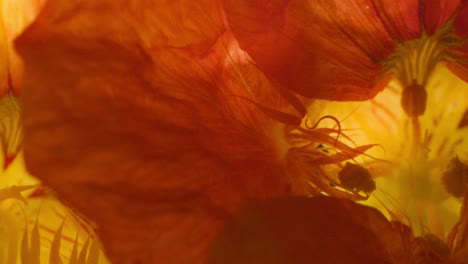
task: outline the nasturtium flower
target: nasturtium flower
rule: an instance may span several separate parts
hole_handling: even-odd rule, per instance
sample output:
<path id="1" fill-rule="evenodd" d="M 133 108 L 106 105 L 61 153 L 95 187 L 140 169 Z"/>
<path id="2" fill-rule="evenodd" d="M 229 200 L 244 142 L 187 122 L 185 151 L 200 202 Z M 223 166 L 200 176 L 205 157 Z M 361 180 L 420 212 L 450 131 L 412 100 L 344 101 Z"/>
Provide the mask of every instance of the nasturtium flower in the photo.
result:
<path id="1" fill-rule="evenodd" d="M 339 128 L 321 126 L 318 121 L 332 117 L 311 116 L 301 121 L 307 110 L 294 94 L 270 81 L 238 46 L 225 22 L 222 6 L 216 1 L 141 2 L 137 1 L 83 1 L 77 2 L 49 0 L 37 19 L 15 43 L 25 62 L 27 75 L 23 97 L 24 151 L 27 169 L 55 191 L 75 209 L 81 212 L 97 224 L 100 236 L 111 261 L 152 263 L 156 262 L 205 263 L 213 240 L 222 226 L 247 198 L 263 199 L 284 195 L 316 195 L 323 192 L 333 195 L 357 200 L 366 198 L 366 194 L 347 191 L 325 165 L 329 164 L 335 172 L 341 163 L 363 153 L 373 145 L 350 147 L 341 142 Z"/>
<path id="2" fill-rule="evenodd" d="M 375 255 L 360 260 L 387 260 L 389 256 L 403 255 L 388 260 L 426 260 L 435 254 L 443 260 L 451 258 L 436 250 L 427 238 L 414 237 L 411 229 L 401 223 L 391 223 L 375 210 L 343 199 L 366 200 L 376 186 L 366 168 L 355 165 L 356 159 L 377 146 L 381 142 L 363 142 L 355 145 L 336 117 L 328 114 L 313 100 L 304 100 L 300 96 L 337 100 L 365 100 L 379 92 L 398 71 L 363 55 L 364 41 L 369 41 L 366 31 L 383 36 L 371 43 L 382 61 L 389 58 L 400 42 L 405 44 L 414 37 L 389 32 L 382 23 L 372 24 L 367 19 L 346 25 L 347 7 L 356 7 L 356 15 L 366 15 L 366 6 L 352 2 L 341 6 L 323 1 L 315 7 L 311 1 L 248 1 L 184 0 L 173 1 L 83 0 L 79 1 L 49 0 L 34 23 L 17 39 L 16 46 L 24 61 L 26 74 L 23 97 L 24 153 L 27 169 L 73 208 L 94 222 L 110 260 L 117 263 L 204 263 L 217 260 L 223 244 L 223 228 L 247 200 L 252 199 L 280 205 L 278 212 L 288 220 L 278 225 L 281 240 L 302 210 L 316 230 L 325 223 L 330 236 L 332 228 L 343 230 L 344 238 L 341 260 L 354 251 L 350 236 L 368 230 L 360 238 L 370 237 L 375 243 Z M 454 248 L 464 250 L 464 231 L 454 232 Z M 291 198 L 293 213 L 277 196 L 315 196 L 311 199 Z M 366 172 L 365 185 L 351 180 L 350 171 Z M 462 53 L 457 32 L 449 50 L 452 55 Z M 324 210 L 335 212 L 333 221 L 328 223 L 325 217 L 314 219 Z M 340 218 L 353 212 L 351 224 L 341 225 Z M 247 227 L 256 226 L 251 211 L 247 210 Z M 293 232 L 293 240 L 301 240 L 302 232 Z M 302 245 L 295 243 L 293 252 L 301 253 Z M 437 34 L 427 25 L 427 36 Z M 442 16 L 443 22 L 452 17 L 450 12 Z M 316 244 L 320 236 L 311 236 L 312 242 Z M 405 241 L 395 248 L 393 241 Z M 384 19 L 371 16 L 371 22 Z M 344 56 L 339 51 L 348 45 Z M 425 31 L 420 28 L 414 39 Z M 460 19 L 452 21 L 459 26 Z M 457 56 L 448 56 L 456 62 Z"/>

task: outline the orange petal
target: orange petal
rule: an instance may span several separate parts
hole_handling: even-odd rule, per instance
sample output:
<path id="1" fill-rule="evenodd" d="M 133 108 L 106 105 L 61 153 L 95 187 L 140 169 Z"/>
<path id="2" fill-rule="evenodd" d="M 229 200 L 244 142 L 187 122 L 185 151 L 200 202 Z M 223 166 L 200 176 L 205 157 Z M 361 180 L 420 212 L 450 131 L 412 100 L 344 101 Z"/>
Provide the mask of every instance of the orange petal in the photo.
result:
<path id="1" fill-rule="evenodd" d="M 408 232 L 408 227 L 388 222 L 382 214 L 375 209 L 353 203 L 351 200 L 320 196 L 312 198 L 302 198 L 298 197 L 280 198 L 264 201 L 254 201 L 244 206 L 231 222 L 226 225 L 213 245 L 210 259 L 212 264 L 247 263 L 381 263 L 413 263 L 409 243 L 412 237 Z"/>
<path id="2" fill-rule="evenodd" d="M 24 91 L 24 149 L 26 165 L 29 171 L 55 190 L 64 199 L 96 223 L 110 260 L 117 263 L 204 263 L 208 247 L 220 226 L 246 197 L 269 197 L 285 191 L 278 165 L 266 139 L 237 114 L 247 108 L 235 101 L 225 101 L 224 61 L 212 53 L 224 29 L 215 1 L 126 1 L 121 0 L 85 1 L 50 0 L 37 20 L 16 43 L 24 59 L 28 75 Z"/>
<path id="3" fill-rule="evenodd" d="M 338 1 L 306 1 L 290 0 L 262 1 L 243 1 L 225 0 L 224 4 L 228 20 L 233 31 L 241 46 L 268 75 L 289 89 L 308 97 L 336 100 L 364 100 L 373 96 L 383 88 L 377 83 L 382 69 L 377 63 L 390 55 L 395 45 L 386 31 L 370 1 L 366 0 L 347 1 L 346 5 Z"/>

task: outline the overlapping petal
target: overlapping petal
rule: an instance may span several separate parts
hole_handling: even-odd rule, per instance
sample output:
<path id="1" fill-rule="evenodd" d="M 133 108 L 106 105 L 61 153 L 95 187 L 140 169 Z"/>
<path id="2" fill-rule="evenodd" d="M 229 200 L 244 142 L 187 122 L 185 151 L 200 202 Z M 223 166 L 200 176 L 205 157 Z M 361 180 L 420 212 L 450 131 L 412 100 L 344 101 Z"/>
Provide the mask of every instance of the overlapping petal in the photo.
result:
<path id="1" fill-rule="evenodd" d="M 297 0 L 245 1 L 223 0 L 223 6 L 216 0 L 188 1 L 60 0 L 49 0 L 40 17 L 19 40 L 17 45 L 26 63 L 28 76 L 24 93 L 25 156 L 29 170 L 58 192 L 68 202 L 96 222 L 110 258 L 115 262 L 144 262 L 204 263 L 211 243 L 223 224 L 247 197 L 266 198 L 286 193 L 288 187 L 278 159 L 284 147 L 275 133 L 280 131 L 261 107 L 288 109 L 283 99 L 271 90 L 273 82 L 308 97 L 336 100 L 364 100 L 372 97 L 386 85 L 391 76 L 382 76 L 381 62 L 391 54 L 398 41 L 410 39 L 420 34 L 418 1 L 411 1 L 391 6 L 389 1 L 354 0 L 345 5 L 338 1 L 301 1 Z M 304 257 L 325 258 L 327 254 L 342 260 L 350 254 L 358 260 L 407 260 L 410 235 L 404 226 L 399 231 L 376 212 L 345 201 L 324 200 L 315 204 L 306 218 L 315 221 L 313 232 L 324 224 L 340 230 L 342 255 L 335 255 L 330 248 L 336 237 L 326 238 L 328 251 L 315 251 Z M 425 22 L 429 32 L 448 19 L 455 4 L 448 1 L 443 6 L 427 5 L 426 15 L 441 7 L 441 17 Z M 293 259 L 303 257 L 296 249 L 301 247 L 294 236 L 289 247 L 281 244 L 278 251 Z M 280 213 L 288 216 L 277 230 L 287 237 L 287 226 L 293 226 L 292 220 L 300 219 L 280 203 Z M 318 214 L 331 207 L 338 208 L 338 212 L 327 216 L 339 219 L 351 216 L 348 222 L 330 222 Z M 356 253 L 352 242 L 356 240 L 376 242 Z M 233 32 L 245 54 L 235 44 L 229 31 Z M 294 212 L 305 212 L 301 201 L 299 208 L 291 207 Z M 230 24 L 225 29 L 224 14 Z M 313 248 L 321 241 L 308 243 Z"/>
<path id="2" fill-rule="evenodd" d="M 383 79 L 379 86 L 379 75 L 382 69 L 377 63 L 390 54 L 394 45 L 390 36 L 386 33 L 385 29 L 372 5 L 372 1 L 348 1 L 346 5 L 336 1 L 245 1 L 225 0 L 224 4 L 228 20 L 233 31 L 240 44 L 241 48 L 247 51 L 258 65 L 272 78 L 277 80 L 286 87 L 304 96 L 336 100 L 363 100 L 374 96 L 389 79 Z"/>
<path id="3" fill-rule="evenodd" d="M 307 97 L 335 100 L 363 100 L 371 98 L 387 84 L 391 76 L 382 76 L 383 69 L 381 66 L 395 50 L 398 44 L 418 38 L 425 34 L 432 35 L 450 19 L 455 18 L 455 29 L 463 33 L 465 26 L 466 1 L 427 1 L 415 0 L 407 1 L 375 0 L 359 0 L 347 1 L 345 5 L 340 1 L 305 1 L 287 0 L 265 1 L 244 1 L 224 0 L 224 4 L 228 21 L 242 48 L 248 52 L 259 66 L 271 78 L 277 80 L 287 88 Z"/>
<path id="4" fill-rule="evenodd" d="M 250 125 L 262 126 L 248 110 L 255 109 L 255 105 L 237 96 L 246 96 L 248 89 L 234 82 L 242 79 L 232 77 L 238 70 L 250 73 L 252 79 L 258 78 L 257 86 L 262 86 L 265 80 L 255 67 L 242 67 L 242 59 L 229 63 L 224 59 L 229 57 L 229 37 L 223 35 L 224 29 L 215 1 L 82 1 L 50 0 L 39 18 L 18 41 L 17 45 L 26 63 L 27 77 L 24 94 L 25 158 L 30 171 L 57 191 L 59 195 L 98 224 L 98 230 L 111 261 L 118 263 L 203 263 L 209 244 L 220 226 L 246 197 L 269 197 L 285 191 L 286 187 L 275 159 L 271 138 L 265 137 Z M 257 96 L 262 96 L 257 87 L 251 87 Z M 180 18 L 180 24 L 174 24 L 174 17 Z"/>

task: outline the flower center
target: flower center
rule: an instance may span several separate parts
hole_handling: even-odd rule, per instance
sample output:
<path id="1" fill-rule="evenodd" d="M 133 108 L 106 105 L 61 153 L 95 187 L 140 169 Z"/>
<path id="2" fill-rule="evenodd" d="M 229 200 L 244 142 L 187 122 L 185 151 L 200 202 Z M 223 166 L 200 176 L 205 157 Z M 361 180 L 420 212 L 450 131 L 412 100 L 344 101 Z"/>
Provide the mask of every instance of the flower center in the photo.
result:
<path id="1" fill-rule="evenodd" d="M 403 109 L 409 117 L 416 117 L 424 115 L 427 98 L 427 94 L 425 88 L 429 78 L 436 65 L 439 61 L 442 50 L 439 40 L 436 36 L 427 37 L 424 33 L 421 38 L 399 44 L 394 55 L 385 63 L 389 70 L 394 72 L 403 89 L 401 100 L 401 105 Z"/>
<path id="2" fill-rule="evenodd" d="M 305 118 L 300 126 L 284 126 L 284 135 L 287 146 L 286 152 L 283 158 L 285 169 L 291 184 L 291 193 L 299 195 L 309 195 L 314 196 L 320 194 L 330 195 L 355 200 L 364 200 L 368 198 L 371 192 L 375 191 L 375 183 L 366 169 L 357 164 L 349 163 L 349 161 L 355 162 L 354 159 L 364 153 L 374 145 L 351 146 L 342 142 L 348 138 L 341 130 L 340 121 L 333 116 L 329 115 L 325 115 L 314 121 L 315 124 L 311 125 L 308 117 Z M 347 161 L 346 165 L 342 164 Z"/>
<path id="3" fill-rule="evenodd" d="M 450 48 L 465 44 L 465 41 L 455 34 L 450 20 L 433 34 L 429 36 L 424 30 L 419 38 L 404 42 L 399 43 L 393 55 L 383 62 L 384 72 L 389 73 L 394 75 L 398 84 L 402 89 L 400 100 L 401 107 L 406 114 L 410 119 L 412 131 L 412 149 L 409 156 L 417 157 L 424 154 L 419 152 L 424 139 L 422 133 L 420 118 L 425 114 L 428 97 L 427 89 L 428 83 L 434 72 L 439 61 L 446 57 L 450 57 Z"/>
<path id="4" fill-rule="evenodd" d="M 444 240 L 458 219 L 461 202 L 459 197 L 462 192 L 463 182 L 467 180 L 462 163 L 468 165 L 468 129 L 462 125 L 467 105 L 468 85 L 458 78 L 440 63 L 434 68 L 426 85 L 412 80 L 408 86 L 415 90 L 424 88 L 427 93 L 427 107 L 424 114 L 415 118 L 409 117 L 399 105 L 405 89 L 401 87 L 402 81 L 393 80 L 388 87 L 371 100 L 363 102 L 329 102 L 320 114 L 336 116 L 340 121 L 342 128 L 355 144 L 377 143 L 382 146 L 370 149 L 365 153 L 392 162 L 388 163 L 373 160 L 362 154 L 354 160 L 368 170 L 376 183 L 376 189 L 365 203 L 379 209 L 391 219 L 403 221 L 412 225 L 417 235 L 434 234 Z M 413 119 L 420 123 L 420 137 L 413 140 L 411 134 Z M 417 155 L 414 155 L 415 141 L 417 141 Z M 340 137 L 346 144 L 344 137 Z"/>

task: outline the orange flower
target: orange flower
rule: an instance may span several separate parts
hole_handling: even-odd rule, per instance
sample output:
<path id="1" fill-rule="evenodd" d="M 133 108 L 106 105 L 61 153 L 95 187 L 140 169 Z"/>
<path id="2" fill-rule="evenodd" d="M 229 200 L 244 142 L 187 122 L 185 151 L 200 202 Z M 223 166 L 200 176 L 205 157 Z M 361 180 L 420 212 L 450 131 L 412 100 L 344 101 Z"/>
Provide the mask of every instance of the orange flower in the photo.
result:
<path id="1" fill-rule="evenodd" d="M 214 0 L 192 1 L 79 1 L 49 0 L 37 20 L 17 41 L 17 46 L 25 62 L 27 75 L 23 97 L 24 107 L 24 154 L 28 170 L 53 189 L 71 205 L 97 223 L 99 233 L 112 262 L 141 262 L 204 263 L 213 239 L 222 225 L 247 198 L 262 199 L 286 194 L 303 195 L 326 193 L 354 199 L 366 199 L 363 194 L 333 187 L 342 187 L 336 176 L 327 174 L 322 165 L 340 166 L 340 162 L 354 157 L 369 149 L 372 145 L 351 148 L 336 139 L 339 129 L 305 126 L 301 118 L 307 111 L 295 95 L 271 82 L 252 64 L 247 54 L 239 49 L 224 21 L 221 6 Z M 337 152 L 326 148 L 335 144 Z"/>
<path id="2" fill-rule="evenodd" d="M 140 1 L 126 0 L 79 1 L 49 0 L 36 20 L 16 42 L 25 63 L 27 76 L 24 81 L 24 152 L 27 168 L 73 207 L 98 224 L 98 231 L 111 261 L 117 263 L 206 263 L 212 243 L 222 227 L 247 199 L 263 200 L 285 195 L 328 195 L 365 200 L 375 186 L 367 181 L 364 188 L 351 180 L 345 184 L 334 174 L 343 162 L 362 154 L 374 145 L 365 145 L 352 148 L 342 142 L 339 122 L 330 127 L 321 127 L 320 122 L 331 117 L 306 116 L 307 110 L 295 92 L 312 97 L 345 100 L 370 98 L 388 82 L 387 77 L 375 88 L 375 80 L 384 67 L 369 58 L 362 60 L 360 45 L 347 51 L 347 57 L 324 64 L 323 54 L 336 55 L 337 46 L 323 45 L 325 34 L 337 34 L 339 27 L 330 25 L 330 33 L 318 26 L 304 27 L 305 17 L 312 8 L 301 9 L 298 1 L 285 2 L 273 1 L 263 9 L 258 9 L 264 2 L 244 2 L 237 6 L 227 1 L 223 5 L 217 0 Z M 365 235 L 379 242 L 375 260 L 410 249 L 404 245 L 385 255 L 393 241 L 414 242 L 394 230 L 392 225 L 376 212 L 343 200 L 310 199 L 312 208 L 302 207 L 302 198 L 294 210 L 310 210 L 309 218 L 335 206 L 338 216 L 347 215 L 347 210 L 355 212 L 354 224 L 342 227 L 347 236 L 364 230 L 367 216 L 372 230 Z M 370 31 L 384 35 L 385 41 L 375 47 L 384 59 L 396 45 L 387 34 L 383 25 L 379 24 Z M 272 23 L 247 23 L 258 15 Z M 239 27 L 253 25 L 251 33 L 244 37 Z M 324 71 L 314 77 L 306 76 L 306 69 Z M 305 93 L 311 83 L 322 84 L 310 94 Z M 294 224 L 287 222 L 279 227 L 283 233 Z M 376 238 L 377 232 L 382 225 L 385 231 L 383 238 Z M 314 228 L 327 223 L 321 217 Z M 356 30 L 349 33 L 367 40 Z M 321 17 L 328 23 L 334 23 L 332 18 Z M 337 221 L 329 223 L 329 227 L 341 224 Z M 290 90 L 280 86 L 288 82 Z M 285 17 L 284 11 L 296 12 Z M 254 38 L 259 33 L 261 45 Z M 339 72 L 341 78 L 330 79 Z M 355 250 L 348 250 L 342 257 Z"/>

